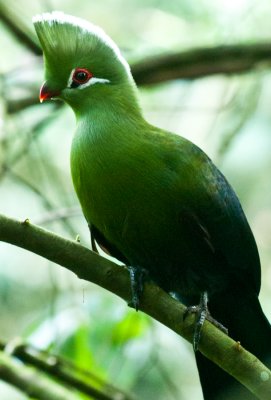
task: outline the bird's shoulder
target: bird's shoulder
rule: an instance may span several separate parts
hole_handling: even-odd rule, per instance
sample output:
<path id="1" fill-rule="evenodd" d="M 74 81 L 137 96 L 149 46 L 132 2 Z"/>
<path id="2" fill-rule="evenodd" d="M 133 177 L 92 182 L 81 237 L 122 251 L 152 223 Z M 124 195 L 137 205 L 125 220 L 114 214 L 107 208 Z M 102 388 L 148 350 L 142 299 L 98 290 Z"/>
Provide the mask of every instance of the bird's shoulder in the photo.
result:
<path id="1" fill-rule="evenodd" d="M 194 175 L 194 171 L 200 172 L 204 166 L 207 167 L 210 165 L 210 159 L 199 147 L 184 137 L 178 134 L 152 126 L 148 124 L 139 132 L 137 145 L 140 150 L 140 152 L 150 158 L 160 161 L 164 168 L 170 169 L 172 173 L 177 173 L 182 175 L 185 171 L 188 175 L 190 171 Z"/>

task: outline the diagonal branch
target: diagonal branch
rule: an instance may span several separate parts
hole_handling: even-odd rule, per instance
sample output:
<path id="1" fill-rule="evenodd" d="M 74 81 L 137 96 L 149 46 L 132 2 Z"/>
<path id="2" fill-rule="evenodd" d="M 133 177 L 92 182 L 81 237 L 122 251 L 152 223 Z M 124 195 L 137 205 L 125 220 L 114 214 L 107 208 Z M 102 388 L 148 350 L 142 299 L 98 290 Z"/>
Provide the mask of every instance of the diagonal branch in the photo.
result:
<path id="1" fill-rule="evenodd" d="M 27 47 L 33 53 L 37 55 L 43 55 L 40 47 L 34 40 L 32 36 L 23 22 L 14 11 L 14 7 L 7 7 L 8 4 L 0 3 L 0 19 L 11 33 L 18 41 L 20 43 Z"/>
<path id="2" fill-rule="evenodd" d="M 79 396 L 74 393 L 73 392 L 49 379 L 35 370 L 25 366 L 13 359 L 0 350 L 0 379 L 10 384 L 29 396 L 38 400 L 79 400 Z"/>
<path id="3" fill-rule="evenodd" d="M 0 351 L 6 351 L 10 356 L 12 355 L 24 363 L 33 367 L 42 372 L 47 374 L 66 387 L 70 387 L 96 400 L 112 400 L 116 399 L 123 400 L 132 400 L 135 398 L 105 381 L 90 371 L 80 369 L 73 363 L 65 359 L 53 355 L 45 351 L 40 351 L 32 347 L 25 344 L 17 338 L 15 340 L 7 344 L 7 345 L 0 341 Z M 0 379 L 1 377 L 1 370 L 0 372 Z"/>
<path id="4" fill-rule="evenodd" d="M 74 272 L 79 278 L 95 283 L 128 301 L 131 295 L 130 291 L 129 276 L 127 269 L 112 262 L 94 253 L 77 242 L 65 239 L 53 233 L 31 224 L 27 220 L 22 222 L 0 215 L 0 240 L 20 247 L 35 253 Z M 271 372 L 254 356 L 248 352 L 238 343 L 234 341 L 208 322 L 206 322 L 203 327 L 199 349 L 204 355 L 238 380 L 260 399 L 265 400 L 270 399 L 271 387 Z M 191 342 L 193 334 L 195 317 L 192 315 L 183 320 L 186 307 L 168 295 L 154 284 L 146 284 L 140 305 L 140 309 Z"/>

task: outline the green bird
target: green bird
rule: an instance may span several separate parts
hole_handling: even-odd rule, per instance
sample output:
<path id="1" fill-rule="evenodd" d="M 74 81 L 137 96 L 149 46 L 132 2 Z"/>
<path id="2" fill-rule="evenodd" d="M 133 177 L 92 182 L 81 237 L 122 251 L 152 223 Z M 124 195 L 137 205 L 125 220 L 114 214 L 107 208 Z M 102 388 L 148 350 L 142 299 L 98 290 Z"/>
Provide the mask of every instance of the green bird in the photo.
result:
<path id="1" fill-rule="evenodd" d="M 236 195 L 226 179 L 204 152 L 191 142 L 177 135 L 155 127 L 145 120 L 139 105 L 137 89 L 129 67 L 115 43 L 99 28 L 83 20 L 57 11 L 36 16 L 33 21 L 44 55 L 46 81 L 41 88 L 40 100 L 61 99 L 71 106 L 76 116 L 77 126 L 71 148 L 71 171 L 74 186 L 93 239 L 111 254 L 131 267 L 131 281 L 133 289 L 133 304 L 137 309 L 144 270 L 148 272 L 149 277 L 167 292 L 173 293 L 188 306 L 198 303 L 201 297 L 205 302 L 208 294 L 210 312 L 214 318 L 227 327 L 230 335 L 263 361 L 271 364 L 271 328 L 261 308 L 258 298 L 260 287 L 260 262 L 256 244 L 252 232 Z M 219 368 L 196 351 L 196 358 L 205 399 L 256 399 L 249 392 Z"/>

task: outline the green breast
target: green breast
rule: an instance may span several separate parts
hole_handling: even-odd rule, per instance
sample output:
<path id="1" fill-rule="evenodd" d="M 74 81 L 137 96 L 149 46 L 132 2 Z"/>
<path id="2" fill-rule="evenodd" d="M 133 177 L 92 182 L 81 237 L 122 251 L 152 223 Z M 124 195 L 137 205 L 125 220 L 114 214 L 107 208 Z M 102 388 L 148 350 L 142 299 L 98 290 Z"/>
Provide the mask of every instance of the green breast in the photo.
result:
<path id="1" fill-rule="evenodd" d="M 115 133 L 100 135 L 92 135 L 85 130 L 78 130 L 73 140 L 71 156 L 71 168 L 74 185 L 86 219 L 100 230 L 106 238 L 124 252 L 139 254 L 144 246 L 151 252 L 151 247 L 156 255 L 158 246 L 165 243 L 165 238 L 162 233 L 166 232 L 169 226 L 173 237 L 175 232 L 180 229 L 178 218 L 182 203 L 186 203 L 185 186 L 189 187 L 188 172 L 185 167 L 180 173 L 180 152 L 169 146 L 166 138 L 162 135 L 153 136 L 153 132 L 148 132 L 150 126 L 146 124 L 144 134 L 139 135 L 132 132 L 128 135 Z M 183 186 L 183 190 L 180 190 L 180 182 Z M 171 244 L 172 239 L 168 238 Z"/>

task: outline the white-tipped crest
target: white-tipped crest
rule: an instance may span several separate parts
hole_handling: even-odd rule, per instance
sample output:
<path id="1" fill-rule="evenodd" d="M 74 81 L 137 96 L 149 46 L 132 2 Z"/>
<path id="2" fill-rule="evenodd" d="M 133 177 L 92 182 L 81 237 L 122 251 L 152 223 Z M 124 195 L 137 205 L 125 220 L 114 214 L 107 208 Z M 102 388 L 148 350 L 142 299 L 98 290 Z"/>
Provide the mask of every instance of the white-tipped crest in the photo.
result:
<path id="1" fill-rule="evenodd" d="M 104 44 L 112 49 L 119 60 L 130 74 L 130 68 L 128 64 L 121 54 L 121 53 L 118 47 L 110 37 L 99 27 L 81 18 L 66 14 L 61 11 L 54 11 L 50 13 L 45 13 L 36 15 L 32 19 L 34 26 L 44 23 L 48 23 L 52 27 L 55 23 L 62 24 L 69 24 L 72 26 L 80 28 L 83 31 L 97 37 L 101 39 Z"/>

